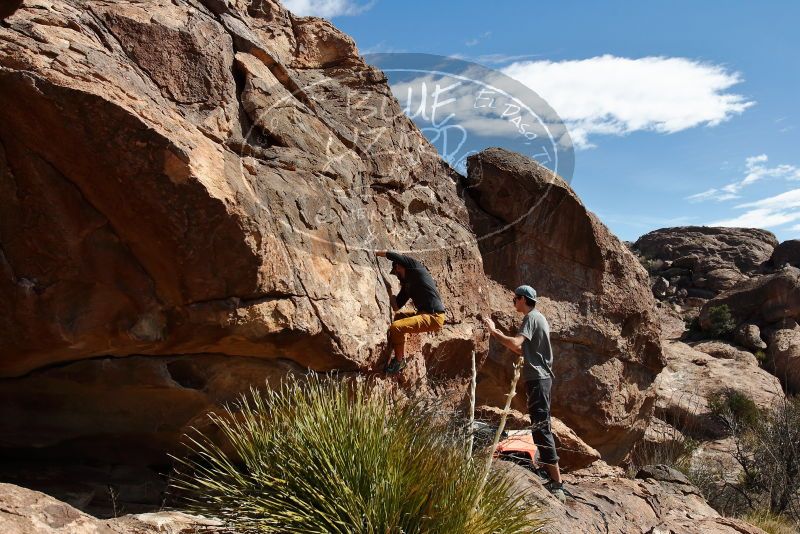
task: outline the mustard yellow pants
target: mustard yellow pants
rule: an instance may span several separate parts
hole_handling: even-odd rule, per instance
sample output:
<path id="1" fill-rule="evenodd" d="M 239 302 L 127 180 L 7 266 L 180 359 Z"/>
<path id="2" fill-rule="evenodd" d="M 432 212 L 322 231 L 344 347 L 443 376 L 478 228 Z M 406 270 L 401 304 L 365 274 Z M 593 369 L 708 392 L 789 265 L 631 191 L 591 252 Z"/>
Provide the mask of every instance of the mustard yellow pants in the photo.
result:
<path id="1" fill-rule="evenodd" d="M 389 335 L 391 344 L 396 347 L 400 347 L 404 346 L 406 334 L 437 331 L 441 329 L 445 321 L 445 313 L 432 314 L 412 312 L 396 312 L 389 329 Z"/>

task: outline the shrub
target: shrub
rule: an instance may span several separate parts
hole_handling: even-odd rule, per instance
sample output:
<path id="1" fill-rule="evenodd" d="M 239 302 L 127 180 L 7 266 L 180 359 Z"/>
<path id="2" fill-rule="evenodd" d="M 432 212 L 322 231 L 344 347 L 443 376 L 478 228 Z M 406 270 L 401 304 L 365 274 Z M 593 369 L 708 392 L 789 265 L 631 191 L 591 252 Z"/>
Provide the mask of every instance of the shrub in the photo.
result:
<path id="1" fill-rule="evenodd" d="M 645 269 L 650 274 L 658 272 L 663 270 L 664 264 L 664 260 L 656 258 L 651 258 L 646 256 L 636 255 L 639 262 Z"/>
<path id="2" fill-rule="evenodd" d="M 736 323 L 727 304 L 718 306 L 714 306 L 709 309 L 709 320 L 710 326 L 708 331 L 711 336 L 718 338 L 724 338 L 730 336 L 736 327 Z"/>
<path id="3" fill-rule="evenodd" d="M 683 337 L 686 339 L 699 339 L 704 337 L 698 316 L 694 316 L 692 317 L 685 317 L 684 319 L 685 331 Z"/>
<path id="4" fill-rule="evenodd" d="M 736 481 L 729 480 L 729 473 L 714 473 L 697 468 L 702 484 L 698 484 L 709 503 L 723 513 L 742 515 L 750 514 L 782 518 L 786 521 L 795 522 L 795 528 L 800 527 L 800 398 L 785 398 L 769 413 L 761 413 L 747 402 L 736 400 L 731 401 L 728 395 L 720 395 L 721 401 L 715 404 L 722 418 L 731 430 L 735 444 L 733 459 L 740 468 L 741 474 Z M 712 475 L 705 481 L 703 475 Z"/>
<path id="5" fill-rule="evenodd" d="M 243 397 L 221 415 L 210 416 L 229 443 L 220 446 L 203 434 L 194 433 L 189 441 L 189 455 L 178 459 L 172 486 L 181 504 L 192 511 L 223 520 L 230 527 L 241 533 L 301 532 L 306 533 L 504 533 L 537 532 L 543 523 L 530 514 L 537 511 L 523 508 L 523 496 L 513 494 L 510 480 L 498 470 L 490 472 L 490 479 L 482 491 L 479 507 L 473 508 L 483 475 L 483 458 L 469 458 L 465 453 L 465 428 L 421 400 L 394 401 L 387 391 L 364 382 L 351 382 L 311 376 L 306 382 L 290 381 L 278 389 Z"/>
<path id="6" fill-rule="evenodd" d="M 721 418 L 725 425 L 733 432 L 740 426 L 744 428 L 752 428 L 758 421 L 761 416 L 761 412 L 753 400 L 741 391 L 729 388 L 725 388 L 716 392 L 709 396 L 709 407 L 713 414 Z"/>
<path id="7" fill-rule="evenodd" d="M 767 361 L 767 357 L 766 353 L 762 350 L 757 350 L 754 354 L 758 362 L 759 366 L 763 367 L 766 365 Z"/>
<path id="8" fill-rule="evenodd" d="M 632 451 L 626 472 L 630 478 L 634 478 L 637 472 L 642 468 L 649 465 L 665 465 L 678 470 L 685 474 L 689 473 L 692 455 L 699 445 L 696 440 L 684 436 L 675 429 L 674 435 L 659 443 L 644 441 L 639 442 Z"/>

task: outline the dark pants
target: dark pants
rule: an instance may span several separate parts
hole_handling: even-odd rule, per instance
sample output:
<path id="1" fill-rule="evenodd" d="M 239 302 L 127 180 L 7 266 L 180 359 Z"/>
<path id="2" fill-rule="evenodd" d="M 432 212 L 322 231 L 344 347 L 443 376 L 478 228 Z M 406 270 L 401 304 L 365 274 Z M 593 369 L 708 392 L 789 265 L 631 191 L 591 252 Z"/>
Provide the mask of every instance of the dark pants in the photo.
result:
<path id="1" fill-rule="evenodd" d="M 557 453 L 551 428 L 550 411 L 552 378 L 533 380 L 526 382 L 527 402 L 528 410 L 531 420 L 531 426 L 532 438 L 538 449 L 540 462 L 546 464 L 557 464 L 559 459 Z"/>

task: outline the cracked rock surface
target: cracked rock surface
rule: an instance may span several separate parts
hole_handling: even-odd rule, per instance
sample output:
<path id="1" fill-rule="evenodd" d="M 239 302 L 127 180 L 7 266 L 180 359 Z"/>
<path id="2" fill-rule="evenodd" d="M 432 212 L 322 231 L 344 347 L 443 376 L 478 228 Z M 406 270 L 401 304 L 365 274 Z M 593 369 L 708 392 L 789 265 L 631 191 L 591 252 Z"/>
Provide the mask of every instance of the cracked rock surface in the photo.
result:
<path id="1" fill-rule="evenodd" d="M 564 486 L 569 495 L 565 504 L 561 504 L 542 486 L 538 477 L 518 466 L 501 466 L 511 470 L 516 480 L 516 488 L 527 492 L 526 501 L 542 506 L 549 523 L 546 528 L 547 533 L 573 532 L 607 534 L 672 534 L 763 534 L 762 530 L 738 519 L 722 517 L 704 501 L 698 489 L 691 485 L 681 473 L 665 466 L 650 466 L 640 471 L 633 479 L 625 477 L 621 470 L 599 462 L 592 467 L 564 476 Z"/>

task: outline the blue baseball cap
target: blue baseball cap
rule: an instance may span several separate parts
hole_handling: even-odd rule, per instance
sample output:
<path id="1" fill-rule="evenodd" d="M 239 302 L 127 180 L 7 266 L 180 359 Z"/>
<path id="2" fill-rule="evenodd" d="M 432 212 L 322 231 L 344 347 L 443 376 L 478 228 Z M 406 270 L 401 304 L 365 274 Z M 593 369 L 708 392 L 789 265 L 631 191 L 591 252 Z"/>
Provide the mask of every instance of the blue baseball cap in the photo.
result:
<path id="1" fill-rule="evenodd" d="M 537 301 L 537 293 L 534 288 L 528 285 L 523 285 L 516 288 L 514 292 L 516 296 L 523 296 L 533 301 Z"/>

